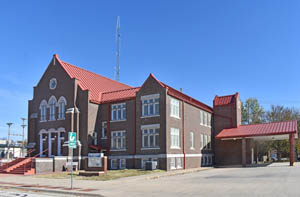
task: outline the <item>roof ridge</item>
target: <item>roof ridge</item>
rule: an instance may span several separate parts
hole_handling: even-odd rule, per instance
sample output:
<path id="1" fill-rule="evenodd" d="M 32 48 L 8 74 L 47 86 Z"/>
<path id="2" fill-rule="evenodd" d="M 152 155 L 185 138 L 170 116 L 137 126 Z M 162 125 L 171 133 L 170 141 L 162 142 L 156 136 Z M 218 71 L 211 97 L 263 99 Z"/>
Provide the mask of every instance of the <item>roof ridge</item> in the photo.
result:
<path id="1" fill-rule="evenodd" d="M 279 123 L 286 122 L 290 122 L 297 121 L 297 119 L 293 119 L 293 120 L 278 121 L 270 122 L 259 123 L 251 124 L 243 125 L 239 125 L 239 127 L 244 126 L 250 126 L 257 125 L 268 124 Z"/>
<path id="2" fill-rule="evenodd" d="M 104 92 L 101 93 L 103 94 L 107 94 L 112 93 L 125 91 L 135 89 L 141 88 L 139 87 L 131 87 L 133 88 L 124 89 L 112 91 Z"/>
<path id="3" fill-rule="evenodd" d="M 128 86 L 130 85 L 125 84 L 115 80 L 109 78 L 99 74 L 85 69 L 80 67 L 73 64 L 71 64 L 65 61 L 59 59 L 61 62 L 69 65 L 84 71 L 97 76 L 102 77 L 111 81 L 113 81 L 124 85 Z"/>
<path id="4" fill-rule="evenodd" d="M 232 96 L 231 97 L 236 95 L 234 94 L 230 94 L 232 95 L 228 95 L 220 96 L 216 95 L 217 98 L 228 97 Z"/>

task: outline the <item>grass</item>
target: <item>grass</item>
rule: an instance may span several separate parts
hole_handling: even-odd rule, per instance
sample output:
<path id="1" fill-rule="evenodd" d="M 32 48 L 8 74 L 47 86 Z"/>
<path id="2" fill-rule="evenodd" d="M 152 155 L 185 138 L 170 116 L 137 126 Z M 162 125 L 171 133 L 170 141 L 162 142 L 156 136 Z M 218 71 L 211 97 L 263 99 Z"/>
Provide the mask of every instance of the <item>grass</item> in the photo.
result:
<path id="1" fill-rule="evenodd" d="M 107 173 L 99 176 L 93 176 L 89 177 L 83 176 L 78 176 L 79 172 L 74 172 L 73 175 L 75 179 L 84 180 L 104 181 L 117 179 L 126 177 L 137 176 L 155 173 L 160 172 L 166 172 L 163 170 L 157 170 L 149 171 L 138 169 L 126 169 L 122 170 L 108 170 Z M 41 178 L 60 179 L 66 179 L 71 177 L 71 173 L 69 172 L 63 172 L 61 173 L 57 173 L 42 175 L 37 175 L 34 177 Z"/>

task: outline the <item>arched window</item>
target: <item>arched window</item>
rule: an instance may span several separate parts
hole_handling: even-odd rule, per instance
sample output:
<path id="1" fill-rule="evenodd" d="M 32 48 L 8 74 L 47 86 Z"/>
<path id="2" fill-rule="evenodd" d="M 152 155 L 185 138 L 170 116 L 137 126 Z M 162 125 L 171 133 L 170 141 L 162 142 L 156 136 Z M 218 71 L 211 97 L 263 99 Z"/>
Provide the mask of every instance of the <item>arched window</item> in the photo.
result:
<path id="1" fill-rule="evenodd" d="M 48 105 L 46 100 L 42 100 L 42 102 L 40 104 L 40 121 L 46 121 L 47 107 Z"/>
<path id="2" fill-rule="evenodd" d="M 65 97 L 61 96 L 58 101 L 59 112 L 58 113 L 58 119 L 65 119 L 65 107 L 67 104 Z"/>
<path id="3" fill-rule="evenodd" d="M 49 103 L 50 113 L 50 118 L 48 119 L 52 120 L 56 120 L 56 109 L 57 101 L 55 97 L 53 96 L 51 96 L 48 103 Z"/>

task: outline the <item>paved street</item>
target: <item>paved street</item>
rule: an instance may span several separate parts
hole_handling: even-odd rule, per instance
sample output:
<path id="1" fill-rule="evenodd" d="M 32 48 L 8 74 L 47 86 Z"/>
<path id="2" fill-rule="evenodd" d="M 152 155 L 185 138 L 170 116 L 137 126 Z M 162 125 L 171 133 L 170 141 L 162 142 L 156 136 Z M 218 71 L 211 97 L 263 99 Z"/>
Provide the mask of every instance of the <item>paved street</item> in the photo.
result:
<path id="1" fill-rule="evenodd" d="M 271 164 L 267 167 L 239 168 L 219 168 L 180 175 L 175 175 L 160 177 L 161 174 L 155 175 L 137 177 L 133 177 L 109 181 L 93 181 L 75 180 L 75 186 L 81 190 L 86 189 L 86 194 L 99 194 L 105 196 L 192 196 L 238 196 L 236 197 L 245 196 L 300 196 L 298 189 L 300 181 L 300 163 L 293 167 L 289 167 L 287 163 Z M 2 186 L 4 182 L 20 182 L 25 181 L 33 185 L 37 184 L 42 185 L 50 185 L 54 188 L 60 186 L 69 186 L 69 180 L 65 179 L 56 179 L 58 180 L 40 178 L 36 178 L 28 176 L 19 176 L 16 180 L 16 176 L 3 176 L 0 180 Z"/>

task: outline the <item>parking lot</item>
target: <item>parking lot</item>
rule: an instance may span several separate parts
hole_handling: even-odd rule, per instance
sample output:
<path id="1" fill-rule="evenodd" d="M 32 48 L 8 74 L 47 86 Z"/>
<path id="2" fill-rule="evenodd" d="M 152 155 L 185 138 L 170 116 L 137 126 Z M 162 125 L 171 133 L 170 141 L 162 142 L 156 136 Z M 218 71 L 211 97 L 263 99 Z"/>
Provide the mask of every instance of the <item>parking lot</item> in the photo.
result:
<path id="1" fill-rule="evenodd" d="M 242 168 L 215 168 L 202 171 L 178 175 L 163 176 L 163 177 L 153 175 L 127 178 L 109 181 L 95 181 L 75 180 L 75 187 L 86 188 L 92 188 L 91 194 L 99 194 L 105 196 L 191 196 L 214 196 L 218 197 L 223 196 L 252 196 L 300 196 L 298 189 L 300 180 L 300 165 L 297 164 L 293 167 L 289 167 L 289 163 L 277 163 L 264 167 Z M 47 184 L 54 187 L 56 186 L 69 185 L 69 179 L 58 179 L 54 181 L 51 179 L 38 178 L 27 176 L 28 177 L 21 176 L 17 179 L 7 176 L 1 178 L 1 182 L 16 180 L 17 182 L 24 181 L 33 184 Z"/>

